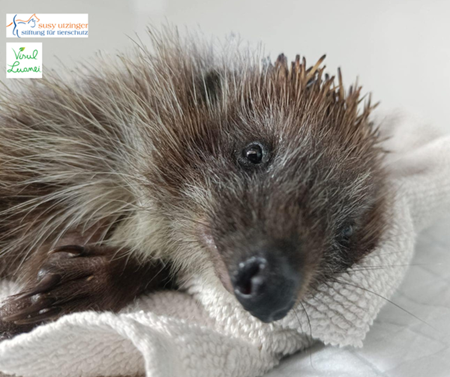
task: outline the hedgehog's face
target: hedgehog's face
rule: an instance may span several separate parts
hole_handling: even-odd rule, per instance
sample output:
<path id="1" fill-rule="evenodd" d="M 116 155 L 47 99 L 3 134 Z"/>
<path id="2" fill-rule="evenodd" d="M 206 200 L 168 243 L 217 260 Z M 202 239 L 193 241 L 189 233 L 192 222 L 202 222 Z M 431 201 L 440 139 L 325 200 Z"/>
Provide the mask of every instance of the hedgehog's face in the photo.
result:
<path id="1" fill-rule="evenodd" d="M 246 310 L 264 322 L 270 322 L 283 318 L 299 299 L 316 287 L 318 283 L 326 281 L 353 264 L 373 247 L 380 225 L 374 225 L 380 207 L 377 178 L 377 164 L 373 159 L 339 145 L 341 139 L 336 135 L 319 136 L 310 130 L 305 132 L 310 126 L 295 124 L 295 117 L 285 121 L 283 127 L 267 126 L 267 121 L 261 121 L 259 131 L 252 129 L 242 132 L 243 127 L 227 133 L 227 137 L 216 150 L 216 154 L 202 167 L 210 196 L 210 206 L 202 216 L 201 236 L 214 261 L 216 271 L 226 288 L 233 293 Z"/>
<path id="2" fill-rule="evenodd" d="M 380 151 L 375 148 L 376 137 L 367 122 L 368 109 L 359 119 L 357 114 L 358 93 L 354 92 L 345 99 L 339 90 L 331 89 L 328 80 L 325 86 L 319 76 L 311 86 L 301 65 L 293 67 L 295 76 L 282 76 L 288 71 L 282 66 L 264 76 L 255 78 L 242 93 L 232 88 L 238 80 L 231 80 L 223 90 L 216 75 L 205 79 L 204 85 L 209 91 L 205 106 L 187 106 L 182 119 L 170 123 L 177 124 L 174 139 L 178 141 L 172 153 L 162 135 L 162 145 L 155 148 L 165 150 L 156 166 L 159 172 L 164 171 L 164 184 L 175 196 L 166 212 L 171 213 L 176 221 L 179 238 L 194 239 L 212 260 L 217 274 L 226 288 L 233 293 L 245 309 L 265 323 L 283 318 L 296 303 L 320 284 L 328 282 L 374 248 L 382 230 L 383 199 L 382 194 L 383 176 L 380 166 Z M 165 206 L 168 201 L 165 193 L 161 200 Z M 173 214 L 179 202 L 180 215 Z M 267 80 L 267 86 L 261 86 L 261 80 Z M 190 114 L 189 123 L 185 123 L 186 114 Z M 295 94 L 300 87 L 303 96 Z"/>

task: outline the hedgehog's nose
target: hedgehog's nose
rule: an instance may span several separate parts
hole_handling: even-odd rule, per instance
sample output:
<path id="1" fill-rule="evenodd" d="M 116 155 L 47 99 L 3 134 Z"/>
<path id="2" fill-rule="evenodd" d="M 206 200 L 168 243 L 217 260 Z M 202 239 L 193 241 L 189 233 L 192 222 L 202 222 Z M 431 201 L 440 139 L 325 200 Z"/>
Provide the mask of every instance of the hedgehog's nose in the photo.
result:
<path id="1" fill-rule="evenodd" d="M 253 256 L 239 263 L 235 272 L 232 276 L 232 282 L 235 294 L 238 300 L 246 310 L 259 319 L 264 322 L 270 322 L 278 320 L 286 316 L 295 303 L 300 279 L 299 273 L 296 271 L 285 257 L 275 255 L 278 253 L 271 253 L 271 255 L 261 256 Z"/>

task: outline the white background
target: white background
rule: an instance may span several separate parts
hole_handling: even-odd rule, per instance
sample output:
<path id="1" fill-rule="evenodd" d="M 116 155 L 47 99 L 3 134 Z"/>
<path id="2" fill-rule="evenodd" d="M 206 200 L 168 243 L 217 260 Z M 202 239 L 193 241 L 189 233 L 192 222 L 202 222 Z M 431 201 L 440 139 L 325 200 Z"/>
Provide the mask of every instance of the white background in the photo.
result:
<path id="1" fill-rule="evenodd" d="M 112 50 L 122 50 L 130 44 L 129 37 L 134 37 L 134 31 L 142 33 L 147 22 L 158 23 L 165 20 L 179 25 L 200 26 L 205 33 L 223 36 L 231 31 L 240 33 L 243 39 L 256 43 L 262 40 L 273 57 L 281 51 L 293 57 L 296 52 L 306 55 L 310 63 L 326 52 L 328 56 L 326 63 L 332 73 L 338 66 L 342 67 L 345 81 L 348 85 L 358 76 L 366 91 L 372 91 L 374 100 L 378 100 L 386 107 L 407 107 L 424 115 L 433 122 L 450 126 L 450 0 L 315 0 L 140 0 L 130 1 L 116 0 L 38 1 L 24 0 L 20 1 L 0 0 L 0 10 L 5 13 L 89 13 L 89 39 L 45 39 L 46 56 L 44 64 L 51 68 L 59 58 L 68 65 L 91 56 L 97 49 Z M 4 48 L 0 48 L 0 67 L 5 64 Z M 0 32 L 0 42 L 6 42 L 5 33 Z M 5 79 L 4 70 L 0 69 L 0 80 Z"/>

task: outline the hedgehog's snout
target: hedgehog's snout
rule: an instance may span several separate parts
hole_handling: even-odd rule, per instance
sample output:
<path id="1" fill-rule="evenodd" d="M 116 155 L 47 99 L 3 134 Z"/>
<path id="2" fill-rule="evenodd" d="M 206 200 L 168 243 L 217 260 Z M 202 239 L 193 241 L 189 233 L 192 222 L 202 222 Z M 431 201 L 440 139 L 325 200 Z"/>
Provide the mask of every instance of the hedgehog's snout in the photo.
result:
<path id="1" fill-rule="evenodd" d="M 272 247 L 248 258 L 238 263 L 233 274 L 231 274 L 231 279 L 236 297 L 243 307 L 254 316 L 264 322 L 272 322 L 283 318 L 293 306 L 297 298 L 298 288 L 300 284 L 300 274 L 283 254 L 282 251 Z"/>

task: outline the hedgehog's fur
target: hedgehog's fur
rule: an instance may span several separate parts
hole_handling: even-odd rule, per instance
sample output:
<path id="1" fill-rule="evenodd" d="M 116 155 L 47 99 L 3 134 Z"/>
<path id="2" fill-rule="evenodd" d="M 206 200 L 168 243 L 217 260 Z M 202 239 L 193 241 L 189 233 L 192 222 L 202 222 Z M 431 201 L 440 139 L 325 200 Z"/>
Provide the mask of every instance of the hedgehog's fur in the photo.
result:
<path id="1" fill-rule="evenodd" d="M 290 65 L 282 54 L 272 65 L 269 59 L 231 43 L 226 44 L 221 54 L 215 53 L 213 44 L 190 37 L 184 38 L 172 31 L 152 32 L 153 52 L 139 44 L 134 55 L 98 60 L 95 66 L 79 68 L 70 81 L 53 73 L 22 86 L 20 91 L 3 90 L 0 106 L 0 246 L 3 275 L 24 280 L 34 278 L 27 266 L 41 248 L 47 250 L 66 234 L 74 231 L 87 233 L 101 225 L 101 234 L 94 240 L 99 243 L 119 246 L 142 258 L 162 258 L 173 263 L 174 271 L 204 268 L 212 257 L 202 235 L 206 232 L 215 243 L 226 266 L 246 251 L 247 243 L 262 236 L 293 237 L 303 245 L 302 263 L 306 264 L 309 286 L 316 284 L 355 263 L 378 243 L 384 224 L 383 215 L 385 207 L 383 157 L 376 130 L 369 121 L 370 101 L 361 107 L 360 87 L 356 86 L 345 92 L 340 74 L 336 80 L 325 75 L 321 59 L 310 69 L 299 55 Z M 263 141 L 272 151 L 270 164 L 262 171 L 250 172 L 236 165 L 236 153 L 254 140 Z M 339 232 L 351 220 L 358 230 L 350 245 L 339 245 Z"/>

